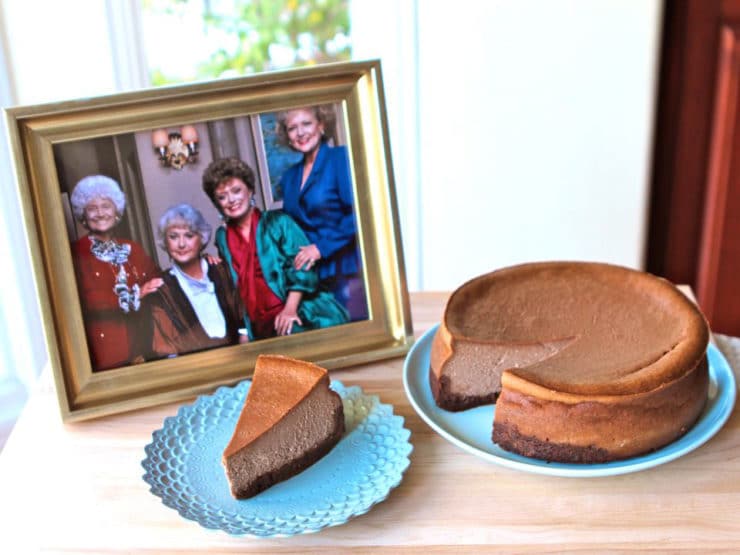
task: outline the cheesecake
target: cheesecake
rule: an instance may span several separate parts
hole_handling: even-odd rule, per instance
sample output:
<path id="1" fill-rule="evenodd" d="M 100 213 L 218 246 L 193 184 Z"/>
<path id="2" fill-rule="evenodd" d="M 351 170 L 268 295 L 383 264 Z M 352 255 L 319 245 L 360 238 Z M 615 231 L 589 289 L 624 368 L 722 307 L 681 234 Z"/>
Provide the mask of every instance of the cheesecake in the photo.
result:
<path id="1" fill-rule="evenodd" d="M 339 441 L 345 429 L 343 407 L 341 397 L 331 389 L 328 372 L 315 364 L 279 355 L 260 355 L 257 359 L 251 385 L 230 441 L 223 452 L 222 460 L 233 498 L 242 499 L 251 497 L 270 487 L 303 471 L 329 452 Z"/>
<path id="2" fill-rule="evenodd" d="M 496 403 L 491 440 L 507 451 L 550 461 L 592 463 L 623 459 L 653 451 L 677 439 L 697 421 L 707 400 L 708 370 L 706 351 L 710 331 L 699 309 L 670 282 L 647 273 L 609 264 L 581 262 L 542 262 L 510 267 L 480 276 L 462 285 L 451 295 L 431 347 L 430 386 L 438 407 L 455 412 L 484 404 Z"/>

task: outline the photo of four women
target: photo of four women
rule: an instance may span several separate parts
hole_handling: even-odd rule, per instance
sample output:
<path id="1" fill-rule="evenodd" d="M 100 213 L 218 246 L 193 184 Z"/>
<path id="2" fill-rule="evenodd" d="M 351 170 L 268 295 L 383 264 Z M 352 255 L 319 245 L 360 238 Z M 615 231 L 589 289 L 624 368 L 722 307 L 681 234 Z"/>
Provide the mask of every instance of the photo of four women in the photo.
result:
<path id="1" fill-rule="evenodd" d="M 270 337 L 282 336 L 368 318 L 360 269 L 349 162 L 345 147 L 331 147 L 324 142 L 324 122 L 319 108 L 310 107 L 278 114 L 278 134 L 283 133 L 287 145 L 303 154 L 303 159 L 283 174 L 284 209 L 261 211 L 255 204 L 255 171 L 237 157 L 213 160 L 202 174 L 202 188 L 224 220 L 214 233 L 218 256 L 204 254 L 213 230 L 200 211 L 185 202 L 170 207 L 160 216 L 157 228 L 158 244 L 168 255 L 172 265 L 161 272 L 139 243 L 116 237 L 114 232 L 124 213 L 126 198 L 116 180 L 97 174 L 78 181 L 70 198 L 75 217 L 89 232 L 71 246 L 93 370 L 101 370 Z"/>

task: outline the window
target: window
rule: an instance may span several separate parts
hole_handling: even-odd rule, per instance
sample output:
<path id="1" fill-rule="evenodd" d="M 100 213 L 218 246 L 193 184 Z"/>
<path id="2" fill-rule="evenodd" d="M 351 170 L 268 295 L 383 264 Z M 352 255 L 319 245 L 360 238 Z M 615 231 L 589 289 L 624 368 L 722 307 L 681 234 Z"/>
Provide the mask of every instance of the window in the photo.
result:
<path id="1" fill-rule="evenodd" d="M 348 0 L 141 0 L 142 30 L 150 79 L 153 86 L 234 76 L 321 63 L 349 60 L 351 51 Z"/>

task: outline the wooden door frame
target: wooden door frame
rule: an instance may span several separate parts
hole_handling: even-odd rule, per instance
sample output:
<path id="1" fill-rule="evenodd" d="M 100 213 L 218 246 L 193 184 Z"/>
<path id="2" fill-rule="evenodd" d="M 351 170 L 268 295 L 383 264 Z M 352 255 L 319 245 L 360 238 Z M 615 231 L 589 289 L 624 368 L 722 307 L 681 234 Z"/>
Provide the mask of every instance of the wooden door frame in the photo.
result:
<path id="1" fill-rule="evenodd" d="M 701 240 L 705 206 L 705 186 L 713 110 L 716 73 L 716 59 L 719 37 L 720 1 L 669 1 L 665 5 L 653 161 L 653 169 L 646 260 L 646 270 L 679 283 L 685 283 L 697 288 Z"/>
<path id="2" fill-rule="evenodd" d="M 740 0 L 684 0 L 666 3 L 653 163 L 653 174 L 646 265 L 647 270 L 677 283 L 687 283 L 693 287 L 700 307 L 715 331 L 740 335 L 740 292 L 735 284 L 740 273 L 740 114 Z"/>

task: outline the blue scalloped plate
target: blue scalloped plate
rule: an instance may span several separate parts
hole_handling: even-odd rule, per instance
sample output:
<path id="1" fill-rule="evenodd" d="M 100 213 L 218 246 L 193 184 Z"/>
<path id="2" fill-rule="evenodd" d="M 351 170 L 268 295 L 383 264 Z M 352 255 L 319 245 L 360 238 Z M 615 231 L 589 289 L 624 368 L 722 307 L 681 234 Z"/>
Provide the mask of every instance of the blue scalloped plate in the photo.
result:
<path id="1" fill-rule="evenodd" d="M 429 369 L 431 344 L 438 325 L 426 332 L 412 348 L 406 358 L 403 377 L 405 390 L 412 405 L 419 415 L 440 435 L 457 446 L 481 458 L 513 469 L 542 474 L 569 477 L 595 477 L 624 474 L 639 471 L 669 462 L 694 450 L 714 436 L 729 418 L 735 402 L 736 392 L 735 378 L 727 361 L 714 345 L 710 345 L 708 351 L 710 385 L 706 407 L 696 424 L 682 437 L 657 451 L 641 456 L 614 462 L 595 464 L 574 464 L 550 462 L 518 455 L 504 450 L 491 441 L 491 432 L 495 411 L 495 405 L 487 405 L 460 412 L 449 412 L 439 408 L 434 401 L 429 383 Z"/>
<path id="2" fill-rule="evenodd" d="M 245 381 L 234 387 L 221 387 L 212 395 L 199 397 L 193 405 L 181 407 L 176 416 L 166 418 L 162 428 L 154 432 L 152 442 L 145 447 L 146 457 L 141 463 L 145 470 L 144 479 L 151 487 L 151 492 L 184 517 L 210 529 L 221 529 L 231 534 L 258 537 L 284 537 L 318 531 L 326 527 L 342 524 L 355 516 L 365 513 L 375 504 L 385 499 L 393 488 L 400 483 L 412 450 L 409 430 L 404 427 L 403 418 L 393 414 L 393 407 L 379 402 L 378 396 L 365 395 L 358 386 L 347 387 L 335 380 L 331 385 L 343 400 L 346 432 L 334 449 L 303 472 L 247 500 L 232 499 L 221 462 L 222 453 L 231 436 L 251 382 Z"/>

